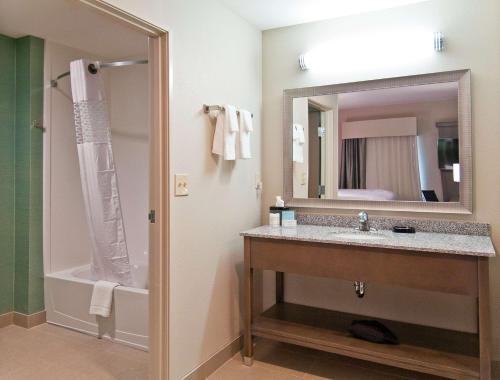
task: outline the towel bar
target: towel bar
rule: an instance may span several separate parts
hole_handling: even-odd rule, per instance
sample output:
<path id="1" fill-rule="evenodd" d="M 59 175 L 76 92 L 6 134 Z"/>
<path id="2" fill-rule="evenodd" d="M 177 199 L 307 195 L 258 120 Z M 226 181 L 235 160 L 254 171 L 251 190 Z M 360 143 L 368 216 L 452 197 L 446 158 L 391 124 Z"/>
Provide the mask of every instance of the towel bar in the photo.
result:
<path id="1" fill-rule="evenodd" d="M 204 104 L 203 107 L 203 109 L 205 113 L 209 113 L 211 111 L 225 111 L 224 107 L 219 105 L 208 105 Z M 239 111 L 237 111 L 238 116 L 239 115 Z M 253 112 L 251 115 L 253 119 Z"/>

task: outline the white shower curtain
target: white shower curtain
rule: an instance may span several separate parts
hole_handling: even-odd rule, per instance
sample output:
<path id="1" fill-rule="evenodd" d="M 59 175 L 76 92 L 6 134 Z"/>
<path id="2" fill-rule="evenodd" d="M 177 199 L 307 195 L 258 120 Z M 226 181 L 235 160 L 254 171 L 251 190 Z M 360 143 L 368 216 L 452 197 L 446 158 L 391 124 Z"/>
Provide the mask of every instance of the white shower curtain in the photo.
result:
<path id="1" fill-rule="evenodd" d="M 387 137 L 367 138 L 366 153 L 366 189 L 380 189 L 391 191 L 395 194 L 397 200 L 416 201 L 421 200 L 420 181 L 416 140 L 416 136 L 398 136 L 394 137 Z"/>
<path id="2" fill-rule="evenodd" d="M 103 80 L 99 72 L 95 74 L 90 73 L 88 69 L 89 61 L 83 60 L 77 60 L 70 63 L 71 84 L 74 107 L 74 115 L 81 181 L 87 219 L 93 250 L 91 261 L 91 272 L 93 280 L 105 280 L 115 282 L 124 285 L 132 285 L 132 281 L 126 242 L 117 181 L 111 142 L 111 134 Z"/>

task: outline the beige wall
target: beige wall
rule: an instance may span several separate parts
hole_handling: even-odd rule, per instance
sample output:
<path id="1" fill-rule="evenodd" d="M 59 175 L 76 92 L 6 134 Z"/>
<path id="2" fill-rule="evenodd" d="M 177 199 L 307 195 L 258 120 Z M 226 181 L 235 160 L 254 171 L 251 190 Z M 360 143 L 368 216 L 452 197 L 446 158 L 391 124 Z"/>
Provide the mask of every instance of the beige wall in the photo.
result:
<path id="1" fill-rule="evenodd" d="M 171 173 L 189 173 L 190 196 L 171 199 L 171 297 L 170 310 L 171 378 L 176 380 L 182 378 L 238 336 L 241 330 L 240 298 L 243 251 L 239 232 L 260 224 L 261 200 L 255 189 L 255 175 L 260 172 L 261 52 L 261 33 L 215 0 L 150 0 L 146 1 L 124 0 L 112 0 L 113 4 L 171 31 L 173 65 L 172 70 Z M 211 153 L 211 142 L 215 126 L 202 111 L 202 103 L 213 104 L 229 103 L 252 111 L 254 115 L 254 132 L 252 138 L 253 159 L 227 162 L 216 159 Z"/>
<path id="2" fill-rule="evenodd" d="M 79 166 L 75 136 L 72 98 L 69 78 L 65 78 L 59 81 L 57 89 L 45 88 L 44 99 L 44 125 L 48 127 L 44 134 L 44 272 L 49 273 L 90 263 L 91 247 L 85 215 L 79 172 Z M 73 60 L 86 56 L 97 58 L 85 52 L 47 41 L 45 43 L 44 82 L 48 83 L 53 78 L 60 74 L 69 70 L 69 63 Z"/>
<path id="3" fill-rule="evenodd" d="M 129 255 L 131 262 L 136 263 L 147 263 L 148 259 L 147 255 L 149 244 L 149 224 L 147 218 L 149 207 L 149 108 L 148 65 L 137 65 L 120 68 L 114 68 L 106 72 L 109 85 L 109 102 L 113 149 L 118 177 L 121 203 Z"/>
<path id="4" fill-rule="evenodd" d="M 500 172 L 496 163 L 500 146 L 500 114 L 497 109 L 500 102 L 500 22 L 500 3 L 496 0 L 435 0 L 409 6 L 263 32 L 263 144 L 264 180 L 263 211 L 267 210 L 275 195 L 282 192 L 282 150 L 277 148 L 282 140 L 282 89 L 329 84 L 468 68 L 472 71 L 474 166 L 474 215 L 455 218 L 491 223 L 494 243 L 500 248 Z M 335 309 L 369 313 L 373 315 L 474 331 L 476 320 L 471 311 L 475 304 L 473 299 L 406 290 L 382 288 L 369 283 L 367 295 L 361 300 L 355 298 L 351 284 L 327 279 L 314 279 L 298 276 L 288 276 L 286 283 L 286 298 L 290 301 L 319 305 Z M 443 32 L 446 38 L 447 50 L 430 57 L 399 63 L 392 58 L 387 63 L 378 57 L 376 66 L 368 57 L 362 62 L 348 63 L 349 52 L 337 52 L 339 65 L 328 72 L 300 71 L 297 64 L 298 56 L 320 42 L 336 41 L 356 36 L 370 35 L 374 31 L 390 31 L 394 33 L 422 28 Z M 494 258 L 490 265 L 494 348 L 494 359 L 500 359 L 500 281 L 498 274 L 500 263 Z M 271 276 L 266 276 L 265 303 L 273 302 Z M 361 42 L 353 48 L 358 57 L 367 47 Z M 445 215 L 420 215 L 424 217 L 443 218 Z M 394 54 L 399 48 L 394 45 Z M 370 214 L 385 214 L 379 211 Z"/>

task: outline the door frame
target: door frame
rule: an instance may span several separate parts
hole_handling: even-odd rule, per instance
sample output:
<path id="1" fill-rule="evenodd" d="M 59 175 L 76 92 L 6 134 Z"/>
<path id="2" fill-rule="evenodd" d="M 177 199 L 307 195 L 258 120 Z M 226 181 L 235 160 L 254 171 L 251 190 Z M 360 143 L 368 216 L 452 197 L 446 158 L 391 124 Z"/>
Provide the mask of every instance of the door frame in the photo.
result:
<path id="1" fill-rule="evenodd" d="M 169 136 L 170 102 L 171 96 L 171 72 L 170 35 L 169 31 L 146 21 L 102 0 L 78 0 L 83 4 L 91 7 L 133 28 L 149 37 L 149 57 L 150 105 L 150 193 L 149 197 L 151 210 L 154 211 L 154 220 L 150 222 L 149 235 L 149 359 L 150 363 L 149 378 L 153 380 L 169 380 L 169 262 L 170 204 Z"/>

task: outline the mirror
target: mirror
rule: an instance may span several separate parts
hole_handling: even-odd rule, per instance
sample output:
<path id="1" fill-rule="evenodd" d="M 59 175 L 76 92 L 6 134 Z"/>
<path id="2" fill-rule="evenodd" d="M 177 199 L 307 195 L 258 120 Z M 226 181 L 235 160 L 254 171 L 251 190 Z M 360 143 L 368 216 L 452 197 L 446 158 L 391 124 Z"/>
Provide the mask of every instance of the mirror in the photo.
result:
<path id="1" fill-rule="evenodd" d="M 428 204 L 430 208 L 439 209 L 438 203 L 449 209 L 471 211 L 470 171 L 470 105 L 468 71 L 461 71 L 410 77 L 292 90 L 285 91 L 286 123 L 285 133 L 288 146 L 285 150 L 285 161 L 288 165 L 285 175 L 292 184 L 285 182 L 285 193 L 289 195 L 291 200 L 316 200 L 315 206 L 322 205 L 321 200 L 330 200 L 329 206 L 339 206 L 344 201 L 356 207 L 356 202 L 385 202 L 393 208 L 416 207 L 420 204 Z"/>

